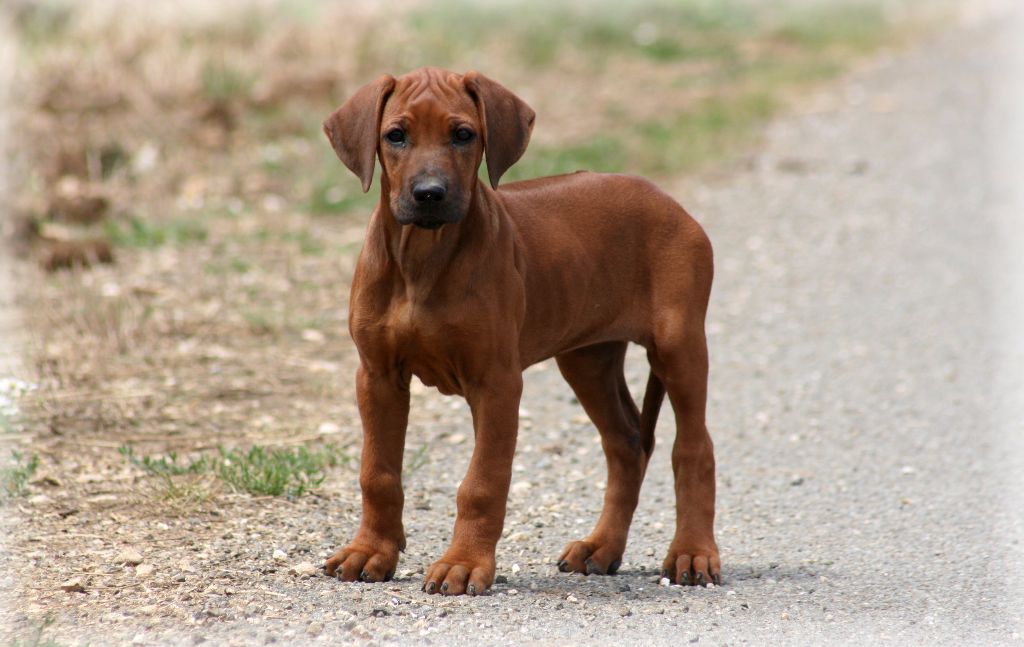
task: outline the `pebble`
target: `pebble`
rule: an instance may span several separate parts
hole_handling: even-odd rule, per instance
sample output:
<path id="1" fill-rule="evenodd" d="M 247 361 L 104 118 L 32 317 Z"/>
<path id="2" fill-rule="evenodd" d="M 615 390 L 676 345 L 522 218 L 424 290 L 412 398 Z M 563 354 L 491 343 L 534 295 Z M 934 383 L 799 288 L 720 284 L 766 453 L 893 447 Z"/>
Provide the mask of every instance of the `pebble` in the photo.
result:
<path id="1" fill-rule="evenodd" d="M 86 590 L 80 578 L 73 578 L 61 583 L 60 588 L 64 591 L 69 592 L 84 593 Z"/>
<path id="2" fill-rule="evenodd" d="M 517 574 L 521 571 L 521 567 L 518 563 L 514 563 L 511 567 L 511 572 L 512 570 L 513 575 Z"/>
<path id="3" fill-rule="evenodd" d="M 145 578 L 150 576 L 155 572 L 155 567 L 151 564 L 142 563 L 135 567 L 135 572 L 136 576 L 140 578 Z"/>
<path id="4" fill-rule="evenodd" d="M 287 561 L 288 557 L 286 552 L 278 548 L 274 550 L 272 554 L 272 558 L 276 561 L 281 562 Z"/>
<path id="5" fill-rule="evenodd" d="M 659 581 L 659 585 L 665 587 L 669 587 L 671 583 L 668 577 L 661 577 Z"/>
<path id="6" fill-rule="evenodd" d="M 312 577 L 318 574 L 320 570 L 317 566 L 310 562 L 301 562 L 292 566 L 288 569 L 288 573 L 294 576 L 305 577 Z"/>
<path id="7" fill-rule="evenodd" d="M 127 548 L 120 552 L 115 561 L 119 564 L 126 564 L 130 566 L 137 566 L 143 562 L 143 557 L 139 551 L 133 548 Z"/>
<path id="8" fill-rule="evenodd" d="M 318 635 L 322 632 L 324 628 L 324 624 L 322 622 L 314 621 L 309 624 L 305 632 L 310 635 Z"/>

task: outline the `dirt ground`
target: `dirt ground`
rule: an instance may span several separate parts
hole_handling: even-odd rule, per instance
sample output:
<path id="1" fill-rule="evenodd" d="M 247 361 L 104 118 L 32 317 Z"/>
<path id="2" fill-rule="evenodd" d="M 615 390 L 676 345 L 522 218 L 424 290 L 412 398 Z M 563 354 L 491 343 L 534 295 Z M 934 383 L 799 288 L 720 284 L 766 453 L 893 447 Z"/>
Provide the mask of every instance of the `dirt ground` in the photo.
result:
<path id="1" fill-rule="evenodd" d="M 720 462 L 719 538 L 725 561 L 725 586 L 694 590 L 659 586 L 656 571 L 674 526 L 667 449 L 671 442 L 672 412 L 663 411 L 655 456 L 619 577 L 586 577 L 557 574 L 554 561 L 565 542 L 585 535 L 598 514 L 606 474 L 597 435 L 550 361 L 528 369 L 508 517 L 498 555 L 499 581 L 490 595 L 473 599 L 427 596 L 419 591 L 423 571 L 444 549 L 453 524 L 455 492 L 473 446 L 466 403 L 414 385 L 405 472 L 408 542 L 394 583 L 344 586 L 321 575 L 318 567 L 357 527 L 359 425 L 352 392 L 355 357 L 346 329 L 348 285 L 365 224 L 364 204 L 315 130 L 323 110 L 385 56 L 356 41 L 320 41 L 286 28 L 265 39 L 242 24 L 224 38 L 214 64 L 184 52 L 174 66 L 151 52 L 179 51 L 169 35 L 126 30 L 75 76 L 75 53 L 109 21 L 94 13 L 57 50 L 28 48 L 36 83 L 7 113 L 11 137 L 38 142 L 3 168 L 6 188 L 18 177 L 16 214 L 37 214 L 35 234 L 5 223 L 21 257 L 4 257 L 1 368 L 21 384 L 7 387 L 2 448 L 40 457 L 23 493 L 3 502 L 3 625 L 10 644 L 189 644 L 474 643 L 611 644 L 642 637 L 653 644 L 959 643 L 1020 644 L 1021 521 L 1005 500 L 1022 465 L 1011 415 L 987 422 L 987 384 L 1000 334 L 966 313 L 988 309 L 989 271 L 971 260 L 995 254 L 995 215 L 982 189 L 939 199 L 945 184 L 986 187 L 993 153 L 966 135 L 987 127 L 991 105 L 1004 106 L 989 60 L 1013 60 L 1017 21 L 968 12 L 964 22 L 900 50 L 876 49 L 836 58 L 848 71 L 840 80 L 787 94 L 788 111 L 758 139 L 714 140 L 734 152 L 684 179 L 665 173 L 661 182 L 703 221 L 716 245 L 718 276 L 709 328 L 713 362 L 710 417 Z M 333 457 L 324 481 L 302 497 L 261 496 L 239 491 L 208 472 L 163 478 L 124 458 L 129 445 L 136 456 L 197 458 L 227 447 L 307 448 Z M 511 65 L 502 81 L 527 93 L 544 120 L 567 128 L 539 132 L 538 147 L 576 147 L 578 138 L 624 118 L 614 105 L 589 121 L 576 121 L 580 96 L 564 101 L 522 69 Z M 91 267 L 47 272 L 62 244 L 98 237 L 111 246 L 114 264 L 86 254 Z M 244 50 L 253 40 L 279 56 L 281 76 L 248 81 Z M 660 72 L 628 61 L 604 69 L 634 85 L 594 84 L 635 95 Z M 632 353 L 626 375 L 637 396 L 647 376 L 642 353 Z M 973 236 L 950 223 L 962 212 L 981 214 Z M 344 54 L 313 70 L 297 65 L 323 50 Z M 683 107 L 696 100 L 685 88 L 660 97 Z M 630 117 L 645 120 L 659 99 L 647 97 Z M 968 295 L 968 309 L 946 310 L 949 294 Z M 214 39 L 218 23 L 198 21 L 195 33 Z M 373 29 L 370 15 L 354 14 L 349 27 Z M 978 340 L 975 354 L 962 353 L 963 336 Z M 963 432 L 980 441 L 963 447 Z"/>

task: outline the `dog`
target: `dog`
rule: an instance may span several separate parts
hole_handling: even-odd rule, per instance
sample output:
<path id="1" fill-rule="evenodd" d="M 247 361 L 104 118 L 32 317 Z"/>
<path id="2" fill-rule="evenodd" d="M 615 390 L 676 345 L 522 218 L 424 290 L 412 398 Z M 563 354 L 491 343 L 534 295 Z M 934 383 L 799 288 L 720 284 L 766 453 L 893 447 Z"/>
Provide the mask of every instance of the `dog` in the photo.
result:
<path id="1" fill-rule="evenodd" d="M 469 468 L 457 492 L 457 515 L 450 547 L 426 572 L 423 591 L 451 595 L 484 593 L 495 581 L 495 548 L 502 532 L 517 435 L 523 369 L 552 357 L 600 434 L 609 472 L 603 510 L 591 534 L 567 545 L 556 561 L 559 571 L 591 575 L 614 574 L 620 566 L 644 474 L 654 447 L 656 422 L 666 391 L 677 418 L 672 456 L 677 526 L 662 565 L 662 576 L 684 586 L 720 582 L 721 564 L 713 530 L 715 509 L 715 462 L 712 442 L 705 425 L 708 359 L 704 326 L 713 275 L 712 245 L 701 227 L 671 198 L 644 179 L 624 175 L 582 172 L 498 185 L 501 177 L 524 154 L 534 125 L 535 111 L 509 90 L 480 73 L 424 68 L 397 78 L 385 75 L 362 87 L 324 121 L 324 131 L 340 160 L 369 191 L 377 158 L 381 162 L 380 199 L 370 220 L 351 286 L 349 329 L 360 357 L 355 386 L 364 435 L 360 473 L 363 518 L 353 540 L 326 561 L 325 572 L 344 581 L 380 582 L 392 578 L 404 547 L 402 467 L 412 375 L 443 393 L 463 395 L 472 411 L 475 443 Z M 640 410 L 631 397 L 622 371 L 629 341 L 645 347 L 651 370 Z M 485 160 L 488 183 L 477 175 Z"/>

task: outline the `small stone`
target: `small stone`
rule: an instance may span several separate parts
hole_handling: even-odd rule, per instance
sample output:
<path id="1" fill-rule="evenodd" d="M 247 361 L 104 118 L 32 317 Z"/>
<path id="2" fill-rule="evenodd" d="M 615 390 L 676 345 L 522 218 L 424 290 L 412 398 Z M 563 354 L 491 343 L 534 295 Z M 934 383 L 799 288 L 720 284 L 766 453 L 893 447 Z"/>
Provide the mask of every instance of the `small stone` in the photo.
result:
<path id="1" fill-rule="evenodd" d="M 569 602 L 573 602 L 571 603 L 579 602 L 579 599 L 574 596 L 575 595 L 570 594 L 566 596 L 566 601 Z"/>
<path id="2" fill-rule="evenodd" d="M 155 572 L 155 567 L 151 564 L 142 563 L 135 567 L 135 571 L 136 577 L 145 578 L 150 576 Z"/>
<path id="3" fill-rule="evenodd" d="M 514 563 L 511 568 L 513 575 L 518 574 L 521 570 L 520 564 Z"/>
<path id="4" fill-rule="evenodd" d="M 631 609 L 627 607 L 622 607 L 619 612 L 620 616 L 625 617 L 631 616 L 632 615 L 632 611 Z"/>
<path id="5" fill-rule="evenodd" d="M 278 548 L 273 551 L 272 555 L 272 559 L 276 561 L 281 562 L 287 561 L 288 557 L 286 552 Z"/>
<path id="6" fill-rule="evenodd" d="M 294 576 L 303 577 L 314 577 L 320 570 L 317 566 L 310 562 L 302 562 L 292 566 L 288 569 L 288 573 Z"/>
<path id="7" fill-rule="evenodd" d="M 665 587 L 669 586 L 671 583 L 668 577 L 661 577 L 659 581 L 659 585 Z"/>
<path id="8" fill-rule="evenodd" d="M 510 596 L 515 596 L 519 594 L 518 590 L 514 588 L 510 588 L 506 593 Z"/>
<path id="9" fill-rule="evenodd" d="M 507 576 L 502 575 L 498 575 L 495 579 L 495 583 L 498 584 L 507 584 L 508 580 Z"/>
<path id="10" fill-rule="evenodd" d="M 27 501 L 30 505 L 45 505 L 49 504 L 53 502 L 52 498 L 45 494 L 37 494 L 28 498 Z"/>
<path id="11" fill-rule="evenodd" d="M 327 435 L 340 433 L 341 429 L 338 424 L 331 422 L 324 422 L 319 425 L 318 429 L 318 433 L 322 435 Z"/>
<path id="12" fill-rule="evenodd" d="M 119 564 L 126 564 L 130 566 L 137 566 L 143 562 L 143 557 L 139 551 L 133 548 L 126 548 L 118 555 L 115 561 Z"/>
<path id="13" fill-rule="evenodd" d="M 84 593 L 86 590 L 80 578 L 72 578 L 64 582 L 59 586 L 62 590 L 67 592 Z"/>
<path id="14" fill-rule="evenodd" d="M 315 621 L 309 624 L 305 632 L 310 635 L 318 635 L 322 632 L 324 628 L 324 623 Z"/>

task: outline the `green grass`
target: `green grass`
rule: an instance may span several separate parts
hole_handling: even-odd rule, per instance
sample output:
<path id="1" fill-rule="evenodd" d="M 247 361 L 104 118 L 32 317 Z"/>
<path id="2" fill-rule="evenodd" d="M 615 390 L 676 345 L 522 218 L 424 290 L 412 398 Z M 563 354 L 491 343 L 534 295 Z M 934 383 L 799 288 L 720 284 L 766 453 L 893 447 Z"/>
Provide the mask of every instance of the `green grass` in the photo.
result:
<path id="1" fill-rule="evenodd" d="M 579 170 L 594 170 L 610 172 L 625 171 L 629 163 L 628 143 L 616 136 L 608 134 L 598 136 L 580 144 L 556 147 L 529 147 L 523 158 L 502 178 L 505 182 L 573 172 Z"/>
<path id="2" fill-rule="evenodd" d="M 828 6 L 821 6 L 789 12 L 781 25 L 775 31 L 775 36 L 792 44 L 819 51 L 831 47 L 842 47 L 857 51 L 869 51 L 882 43 L 890 29 L 882 9 L 879 4 L 847 2 Z"/>
<path id="3" fill-rule="evenodd" d="M 274 450 L 255 446 L 246 452 L 221 449 L 215 472 L 220 479 L 236 490 L 258 495 L 297 497 L 320 485 L 326 477 L 326 468 L 336 466 L 340 460 L 337 451 L 323 450 L 314 453 L 304 447 L 293 450 L 286 449 Z"/>
<path id="4" fill-rule="evenodd" d="M 221 60 L 210 60 L 204 64 L 201 74 L 201 92 L 204 97 L 214 102 L 224 102 L 245 97 L 251 92 L 254 80 L 249 74 Z"/>
<path id="5" fill-rule="evenodd" d="M 39 457 L 34 454 L 27 458 L 22 453 L 12 450 L 9 464 L 0 468 L 0 498 L 7 499 L 26 496 L 28 492 L 28 483 L 38 469 L 39 463 Z"/>
<path id="6" fill-rule="evenodd" d="M 191 219 L 157 220 L 150 220 L 132 216 L 125 224 L 114 221 L 107 221 L 104 226 L 106 235 L 113 244 L 126 247 L 147 248 L 157 248 L 169 243 L 176 244 L 207 241 L 208 235 L 207 229 L 200 223 Z"/>
<path id="7" fill-rule="evenodd" d="M 304 447 L 276 449 L 254 446 L 247 450 L 219 448 L 217 455 L 203 455 L 193 459 L 180 461 L 176 453 L 171 452 L 163 456 L 136 456 L 131 446 L 122 446 L 118 451 L 130 463 L 150 475 L 161 478 L 167 498 L 193 497 L 196 488 L 189 489 L 190 482 L 175 477 L 210 475 L 233 490 L 261 496 L 284 496 L 290 498 L 299 497 L 320 485 L 326 477 L 328 469 L 348 462 L 348 456 L 336 446 L 329 445 L 319 450 L 311 450 Z"/>
<path id="8" fill-rule="evenodd" d="M 405 462 L 403 471 L 406 475 L 410 475 L 414 474 L 424 467 L 429 461 L 429 457 L 428 452 L 430 448 L 429 443 L 425 443 L 417 449 L 411 452 L 408 458 Z"/>

